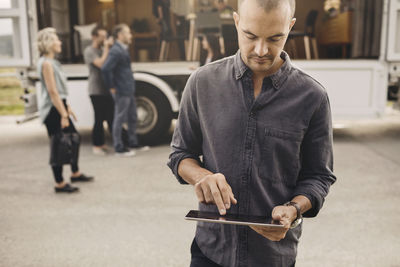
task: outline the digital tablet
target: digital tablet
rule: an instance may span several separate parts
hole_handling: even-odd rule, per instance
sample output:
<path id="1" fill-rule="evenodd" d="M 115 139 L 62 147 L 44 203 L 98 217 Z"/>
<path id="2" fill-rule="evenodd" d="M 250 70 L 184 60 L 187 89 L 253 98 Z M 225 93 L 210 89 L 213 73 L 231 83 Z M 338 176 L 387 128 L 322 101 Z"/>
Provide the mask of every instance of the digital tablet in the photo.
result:
<path id="1" fill-rule="evenodd" d="M 271 219 L 265 216 L 250 216 L 246 215 L 228 214 L 223 216 L 218 213 L 198 211 L 199 210 L 190 210 L 188 214 L 185 217 L 186 220 L 190 220 L 208 222 L 214 223 L 233 224 L 237 225 L 260 226 L 265 226 L 277 228 L 283 228 L 284 226 L 278 222 Z"/>

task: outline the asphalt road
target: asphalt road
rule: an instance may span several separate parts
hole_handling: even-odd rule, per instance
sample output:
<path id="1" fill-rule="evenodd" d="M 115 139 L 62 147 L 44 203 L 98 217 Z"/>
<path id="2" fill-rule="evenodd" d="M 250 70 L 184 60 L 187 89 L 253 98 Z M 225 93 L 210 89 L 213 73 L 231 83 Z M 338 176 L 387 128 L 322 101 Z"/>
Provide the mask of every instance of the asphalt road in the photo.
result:
<path id="1" fill-rule="evenodd" d="M 48 162 L 49 147 L 45 129 L 36 120 L 22 125 L 16 125 L 13 118 L 0 116 L 0 267 L 41 266 L 97 266 L 164 266 L 178 267 L 189 266 L 190 258 L 189 247 L 194 235 L 195 223 L 183 220 L 186 211 L 197 207 L 196 199 L 191 187 L 179 185 L 166 166 L 169 149 L 168 144 L 153 147 L 149 152 L 139 153 L 135 158 L 118 158 L 112 155 L 103 157 L 91 155 L 90 132 L 86 129 L 81 130 L 83 137 L 80 165 L 82 172 L 96 176 L 96 182 L 80 185 L 81 192 L 73 195 L 56 195 L 53 191 L 53 181 Z M 358 122 L 345 129 L 336 129 L 334 133 L 335 173 L 339 179 L 331 190 L 324 207 L 317 218 L 305 220 L 296 266 L 302 267 L 319 266 L 368 266 L 389 267 L 400 266 L 400 115 L 391 115 L 379 120 Z M 70 169 L 65 168 L 65 178 L 69 179 Z"/>

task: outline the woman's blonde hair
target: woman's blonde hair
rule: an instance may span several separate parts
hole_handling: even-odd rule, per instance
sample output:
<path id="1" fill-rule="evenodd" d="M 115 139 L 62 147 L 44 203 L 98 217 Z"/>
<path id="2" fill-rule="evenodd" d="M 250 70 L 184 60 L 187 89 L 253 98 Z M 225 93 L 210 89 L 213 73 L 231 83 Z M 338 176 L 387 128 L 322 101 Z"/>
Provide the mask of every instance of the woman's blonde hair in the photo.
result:
<path id="1" fill-rule="evenodd" d="M 37 35 L 37 44 L 40 55 L 48 54 L 49 53 L 51 48 L 53 45 L 55 40 L 55 36 L 57 36 L 56 29 L 51 27 L 47 27 L 39 31 Z"/>

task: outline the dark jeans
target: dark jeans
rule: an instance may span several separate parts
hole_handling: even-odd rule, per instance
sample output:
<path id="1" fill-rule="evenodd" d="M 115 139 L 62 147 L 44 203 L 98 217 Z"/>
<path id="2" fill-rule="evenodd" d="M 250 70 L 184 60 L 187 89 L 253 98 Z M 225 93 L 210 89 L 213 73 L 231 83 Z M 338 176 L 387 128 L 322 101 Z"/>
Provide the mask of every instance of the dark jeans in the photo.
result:
<path id="1" fill-rule="evenodd" d="M 138 144 L 138 141 L 136 133 L 136 126 L 137 118 L 135 98 L 133 93 L 128 96 L 120 95 L 117 93 L 114 97 L 115 109 L 112 133 L 115 151 L 118 152 L 122 152 L 127 146 L 134 146 Z M 123 123 L 128 123 L 127 138 L 127 144 L 125 144 L 123 133 Z"/>
<path id="2" fill-rule="evenodd" d="M 50 138 L 57 133 L 61 132 L 61 117 L 59 113 L 55 107 L 53 106 L 50 111 L 44 122 L 45 123 L 49 138 Z M 51 166 L 56 183 L 60 183 L 64 181 L 62 173 L 63 171 L 63 166 L 57 165 L 53 165 Z M 70 126 L 64 129 L 63 130 L 63 131 L 68 132 L 73 132 L 77 133 L 77 131 L 73 124 L 71 120 L 69 119 Z M 78 165 L 77 163 L 73 163 L 72 165 L 71 163 L 71 170 L 73 173 L 78 171 L 79 170 Z M 64 99 L 63 102 L 66 108 L 66 102 Z"/>
<path id="3" fill-rule="evenodd" d="M 111 95 L 92 95 L 90 96 L 94 111 L 95 120 L 92 132 L 92 142 L 94 146 L 103 146 L 105 143 L 104 131 L 103 122 L 106 121 L 109 129 L 110 133 L 112 133 L 112 128 L 114 113 L 114 101 Z"/>
<path id="4" fill-rule="evenodd" d="M 196 239 L 194 239 L 191 246 L 191 262 L 190 267 L 222 267 L 222 266 L 215 263 L 209 259 L 202 253 L 195 240 Z"/>
<path id="5" fill-rule="evenodd" d="M 191 246 L 191 262 L 190 267 L 222 267 L 222 266 L 215 263 L 209 259 L 202 253 L 195 240 L 196 239 L 194 239 Z M 295 263 L 291 266 L 289 267 L 295 267 Z"/>

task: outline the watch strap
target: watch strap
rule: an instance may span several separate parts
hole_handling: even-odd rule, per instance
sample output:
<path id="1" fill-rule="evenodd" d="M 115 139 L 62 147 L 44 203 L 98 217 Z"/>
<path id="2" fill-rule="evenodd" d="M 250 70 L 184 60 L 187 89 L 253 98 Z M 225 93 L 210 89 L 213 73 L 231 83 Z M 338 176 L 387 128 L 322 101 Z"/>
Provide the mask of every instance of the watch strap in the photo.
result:
<path id="1" fill-rule="evenodd" d="M 287 202 L 283 205 L 286 206 L 292 206 L 296 208 L 297 214 L 295 221 L 296 220 L 297 220 L 301 218 L 301 209 L 298 203 L 291 201 Z"/>

